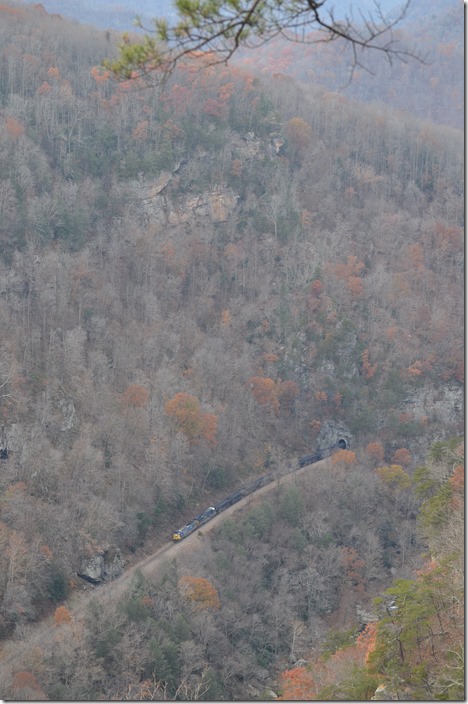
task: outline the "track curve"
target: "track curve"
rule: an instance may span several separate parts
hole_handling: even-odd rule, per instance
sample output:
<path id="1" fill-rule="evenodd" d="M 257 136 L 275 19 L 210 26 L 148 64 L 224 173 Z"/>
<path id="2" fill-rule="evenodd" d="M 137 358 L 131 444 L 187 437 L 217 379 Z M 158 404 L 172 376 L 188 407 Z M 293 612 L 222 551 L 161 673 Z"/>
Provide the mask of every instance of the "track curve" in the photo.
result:
<path id="1" fill-rule="evenodd" d="M 76 624 L 84 617 L 87 605 L 92 600 L 107 602 L 117 598 L 123 594 L 128 587 L 135 572 L 140 571 L 149 579 L 156 579 L 163 564 L 167 559 L 176 559 L 202 546 L 201 538 L 212 531 L 229 517 L 245 508 L 260 497 L 276 490 L 280 487 L 294 482 L 295 479 L 318 467 L 326 465 L 328 459 L 322 459 L 313 464 L 295 469 L 289 469 L 269 483 L 259 488 L 217 515 L 207 523 L 179 543 L 169 541 L 160 547 L 156 552 L 140 561 L 127 570 L 117 579 L 92 590 L 75 594 L 72 605 L 69 600 L 66 605 Z M 14 673 L 22 668 L 22 664 L 32 648 L 43 646 L 45 642 L 51 641 L 57 628 L 51 618 L 30 627 L 24 639 L 7 641 L 0 652 L 0 698 Z"/>

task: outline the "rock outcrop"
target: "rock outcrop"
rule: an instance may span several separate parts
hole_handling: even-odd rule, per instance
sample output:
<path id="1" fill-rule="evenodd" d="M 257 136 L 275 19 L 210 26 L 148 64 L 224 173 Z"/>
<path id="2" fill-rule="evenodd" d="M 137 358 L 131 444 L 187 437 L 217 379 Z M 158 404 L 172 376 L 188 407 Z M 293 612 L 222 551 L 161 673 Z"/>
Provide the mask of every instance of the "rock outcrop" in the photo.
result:
<path id="1" fill-rule="evenodd" d="M 323 450 L 334 448 L 339 449 L 345 449 L 349 448 L 352 438 L 352 434 L 344 424 L 337 423 L 331 420 L 324 420 L 320 432 L 317 438 L 317 446 Z"/>
<path id="2" fill-rule="evenodd" d="M 81 570 L 76 574 L 81 578 L 93 584 L 98 584 L 111 581 L 117 578 L 123 573 L 124 565 L 120 550 L 114 545 L 108 545 L 89 559 L 83 562 Z"/>

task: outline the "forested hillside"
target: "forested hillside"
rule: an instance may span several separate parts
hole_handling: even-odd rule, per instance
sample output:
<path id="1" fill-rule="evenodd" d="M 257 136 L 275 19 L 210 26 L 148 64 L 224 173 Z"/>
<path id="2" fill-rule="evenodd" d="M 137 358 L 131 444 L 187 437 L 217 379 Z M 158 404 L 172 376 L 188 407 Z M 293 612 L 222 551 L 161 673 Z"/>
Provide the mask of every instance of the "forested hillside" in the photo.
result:
<path id="1" fill-rule="evenodd" d="M 172 644 L 153 634 L 152 657 L 174 663 L 165 690 L 173 695 L 181 684 L 196 688 L 200 647 L 218 650 L 208 661 L 214 696 L 238 696 L 252 666 L 273 668 L 289 649 L 292 624 L 319 624 L 303 640 L 303 652 L 330 628 L 323 614 L 339 611 L 348 579 L 362 580 L 367 601 L 389 582 L 393 568 L 408 578 L 421 549 L 413 535 L 417 503 L 389 495 L 386 470 L 411 474 L 433 443 L 463 432 L 463 133 L 358 104 L 318 86 L 300 87 L 281 75 L 260 79 L 244 69 L 218 66 L 201 73 L 192 60 L 181 66 L 160 93 L 138 79 L 117 83 L 100 64 L 113 50 L 111 35 L 47 15 L 43 9 L 3 3 L 0 7 L 0 323 L 0 636 L 17 637 L 76 590 L 84 563 L 110 545 L 126 559 L 169 540 L 173 529 L 247 479 L 329 443 L 336 427 L 350 439 L 353 452 L 332 462 L 316 495 L 312 481 L 304 496 L 280 496 L 283 523 L 275 525 L 275 507 L 261 506 L 245 525 L 222 528 L 212 548 L 221 603 L 232 602 L 213 627 L 205 612 L 198 614 L 196 646 L 186 646 L 187 669 L 181 676 L 180 643 L 194 641 L 183 619 L 173 624 L 167 592 L 174 592 L 174 574 L 157 593 L 141 593 L 162 610 L 153 616 Z M 141 634 L 122 642 L 115 634 L 98 638 L 102 669 L 85 680 L 30 668 L 48 698 L 133 697 L 136 682 L 164 679 L 151 663 L 137 665 L 128 680 L 114 681 L 117 652 L 136 652 Z M 244 624 L 243 591 L 233 582 L 242 574 L 258 580 L 277 603 L 276 631 L 265 633 L 267 618 L 258 604 Z M 250 646 L 237 650 L 231 670 L 221 676 L 216 658 L 223 653 L 221 630 L 232 647 L 250 632 Z M 249 544 L 263 545 L 265 565 L 275 553 L 284 555 L 278 571 L 248 564 Z M 317 591 L 299 601 L 295 589 L 310 578 Z M 246 558 L 234 576 L 226 566 L 237 562 L 236 551 Z M 345 571 L 365 557 L 357 578 Z M 139 621 L 131 605 L 119 617 Z M 299 574 L 297 584 L 288 582 L 290 572 Z M 310 549 L 310 564 L 299 562 Z"/>
<path id="2" fill-rule="evenodd" d="M 310 662 L 284 672 L 282 678 L 283 698 L 287 700 L 364 700 L 372 696 L 376 700 L 464 700 L 464 488 L 464 446 L 455 439 L 434 445 L 424 465 L 416 469 L 412 484 L 421 504 L 417 522 L 418 533 L 428 547 L 424 565 L 409 579 L 398 579 L 375 601 L 373 618 L 359 634 L 351 629 L 330 636 L 319 657 L 311 651 Z M 411 481 L 400 474 L 398 480 L 387 484 L 395 496 L 409 488 Z"/>
<path id="3" fill-rule="evenodd" d="M 305 45 L 278 39 L 250 52 L 244 50 L 236 60 L 240 66 L 256 71 L 259 75 L 280 73 L 291 77 L 305 85 L 319 84 L 355 100 L 385 105 L 431 122 L 463 129 L 464 121 L 464 35 L 463 4 L 457 0 L 432 1 L 428 0 L 411 0 L 407 13 L 395 29 L 394 38 L 396 46 L 413 54 L 414 58 L 390 63 L 384 55 L 374 51 L 372 56 L 360 56 L 360 65 L 354 66 L 353 49 L 334 42 L 327 45 L 313 43 L 314 35 L 310 34 Z M 375 16 L 375 8 L 365 7 L 360 3 L 347 3 L 356 18 L 361 10 L 366 18 Z M 383 6 L 384 17 L 393 14 Z"/>

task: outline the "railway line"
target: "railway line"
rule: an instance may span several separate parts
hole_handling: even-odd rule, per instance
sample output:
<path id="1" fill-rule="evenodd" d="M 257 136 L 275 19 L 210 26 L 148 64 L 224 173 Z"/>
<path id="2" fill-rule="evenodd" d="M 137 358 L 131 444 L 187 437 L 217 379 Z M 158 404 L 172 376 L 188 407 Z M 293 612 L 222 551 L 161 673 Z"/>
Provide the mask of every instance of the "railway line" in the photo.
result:
<path id="1" fill-rule="evenodd" d="M 92 590 L 82 591 L 65 604 L 72 616 L 74 623 L 78 624 L 85 616 L 87 606 L 92 599 L 104 604 L 122 596 L 130 585 L 133 576 L 138 570 L 149 579 L 157 579 L 163 565 L 168 559 L 178 559 L 202 546 L 207 534 L 233 515 L 246 507 L 253 501 L 276 490 L 280 487 L 294 482 L 297 477 L 305 475 L 310 469 L 310 465 L 317 466 L 326 466 L 327 459 L 324 454 L 328 455 L 332 452 L 321 453 L 323 458 L 318 459 L 315 454 L 300 459 L 294 468 L 289 465 L 275 473 L 267 475 L 268 481 L 256 481 L 244 488 L 245 493 L 236 501 L 211 517 L 209 521 L 198 527 L 180 541 L 168 541 L 154 552 L 131 567 L 115 580 Z M 26 665 L 34 648 L 43 648 L 44 644 L 53 640 L 57 628 L 50 617 L 41 623 L 28 627 L 23 638 L 7 641 L 0 652 L 0 699 L 14 673 Z"/>

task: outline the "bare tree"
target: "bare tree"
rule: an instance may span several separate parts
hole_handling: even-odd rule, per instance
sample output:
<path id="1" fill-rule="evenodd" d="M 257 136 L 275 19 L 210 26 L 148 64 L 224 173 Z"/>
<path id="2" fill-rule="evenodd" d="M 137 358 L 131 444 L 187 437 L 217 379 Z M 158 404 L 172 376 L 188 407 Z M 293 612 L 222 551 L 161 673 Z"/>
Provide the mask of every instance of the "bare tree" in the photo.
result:
<path id="1" fill-rule="evenodd" d="M 406 16 L 411 0 L 407 0 L 396 17 L 389 17 L 385 15 L 379 2 L 375 3 L 375 14 L 360 12 L 357 21 L 352 12 L 339 19 L 327 0 L 302 0 L 298 1 L 272 0 L 176 0 L 174 4 L 179 17 L 173 25 L 165 19 L 155 18 L 151 28 L 145 26 L 137 17 L 136 24 L 147 32 L 143 39 L 133 43 L 128 35 L 124 35 L 118 60 L 105 62 L 117 77 L 129 79 L 134 71 L 147 76 L 152 73 L 155 80 L 165 79 L 182 60 L 189 59 L 201 51 L 208 65 L 227 62 L 242 47 L 249 49 L 260 46 L 276 37 L 306 44 L 326 43 L 341 39 L 352 47 L 351 76 L 357 67 L 364 67 L 363 56 L 370 49 L 384 54 L 391 64 L 394 59 L 403 60 L 418 57 L 415 51 L 399 45 L 394 35 L 394 29 Z"/>

